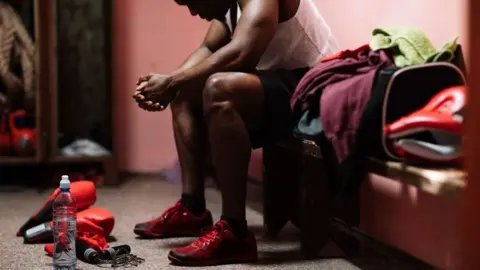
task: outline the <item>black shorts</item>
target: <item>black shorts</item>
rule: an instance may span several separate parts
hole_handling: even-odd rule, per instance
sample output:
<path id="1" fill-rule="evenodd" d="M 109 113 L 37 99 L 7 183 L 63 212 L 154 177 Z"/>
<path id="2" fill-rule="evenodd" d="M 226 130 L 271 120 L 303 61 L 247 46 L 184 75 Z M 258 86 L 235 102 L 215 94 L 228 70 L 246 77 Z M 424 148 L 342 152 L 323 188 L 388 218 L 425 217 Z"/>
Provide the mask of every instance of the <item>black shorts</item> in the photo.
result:
<path id="1" fill-rule="evenodd" d="M 265 98 L 264 119 L 263 129 L 250 132 L 251 142 L 254 149 L 261 147 L 267 143 L 272 143 L 281 138 L 290 135 L 294 124 L 293 115 L 290 106 L 290 100 L 298 83 L 310 68 L 299 68 L 301 69 L 287 70 L 280 69 L 278 70 L 270 70 L 266 71 L 262 70 L 257 71 L 257 75 L 261 81 L 264 91 Z"/>

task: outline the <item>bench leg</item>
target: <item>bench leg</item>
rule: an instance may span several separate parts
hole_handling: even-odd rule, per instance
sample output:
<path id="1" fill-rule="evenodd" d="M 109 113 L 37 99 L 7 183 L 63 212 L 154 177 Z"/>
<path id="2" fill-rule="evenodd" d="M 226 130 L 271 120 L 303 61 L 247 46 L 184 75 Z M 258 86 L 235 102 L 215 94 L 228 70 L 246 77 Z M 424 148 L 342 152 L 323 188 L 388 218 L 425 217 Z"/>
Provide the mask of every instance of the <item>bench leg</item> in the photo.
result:
<path id="1" fill-rule="evenodd" d="M 272 145 L 263 147 L 263 206 L 264 226 L 268 237 L 276 237 L 290 219 L 292 204 L 291 206 L 292 190 L 290 186 L 291 179 L 282 172 L 282 168 L 285 168 L 286 162 L 284 150 L 276 146 Z"/>
<path id="2" fill-rule="evenodd" d="M 323 168 L 323 164 L 319 161 L 311 157 L 303 156 L 303 162 L 302 175 L 300 178 L 300 193 L 301 205 L 300 209 L 301 241 L 301 247 L 302 251 L 307 258 L 316 258 L 319 252 L 323 249 L 330 239 L 329 204 L 328 183 Z"/>
<path id="3" fill-rule="evenodd" d="M 359 193 L 353 193 L 355 194 L 350 194 L 342 200 L 341 204 L 336 206 L 335 216 L 338 218 L 349 227 L 359 227 L 360 223 L 360 200 Z M 336 229 L 335 226 L 331 226 L 334 228 L 332 235 L 333 241 L 340 247 L 347 257 L 355 257 L 360 255 L 361 249 L 360 244 L 357 239 L 347 234 Z"/>

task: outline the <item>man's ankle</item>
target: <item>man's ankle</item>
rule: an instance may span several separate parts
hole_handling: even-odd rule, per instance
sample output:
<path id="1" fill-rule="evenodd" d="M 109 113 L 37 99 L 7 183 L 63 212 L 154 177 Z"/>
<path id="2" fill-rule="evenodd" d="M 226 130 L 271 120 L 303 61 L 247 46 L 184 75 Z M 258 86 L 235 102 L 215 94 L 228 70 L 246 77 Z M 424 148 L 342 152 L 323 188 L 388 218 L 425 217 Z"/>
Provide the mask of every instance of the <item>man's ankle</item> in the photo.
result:
<path id="1" fill-rule="evenodd" d="M 224 215 L 222 215 L 220 220 L 223 220 L 227 222 L 231 228 L 234 235 L 238 238 L 242 240 L 245 239 L 248 233 L 248 229 L 247 222 L 245 219 L 241 219 L 231 218 Z"/>
<path id="2" fill-rule="evenodd" d="M 183 193 L 181 197 L 181 202 L 184 207 L 185 207 L 192 213 L 196 216 L 199 217 L 206 211 L 206 206 L 205 199 L 202 197 L 195 195 Z"/>

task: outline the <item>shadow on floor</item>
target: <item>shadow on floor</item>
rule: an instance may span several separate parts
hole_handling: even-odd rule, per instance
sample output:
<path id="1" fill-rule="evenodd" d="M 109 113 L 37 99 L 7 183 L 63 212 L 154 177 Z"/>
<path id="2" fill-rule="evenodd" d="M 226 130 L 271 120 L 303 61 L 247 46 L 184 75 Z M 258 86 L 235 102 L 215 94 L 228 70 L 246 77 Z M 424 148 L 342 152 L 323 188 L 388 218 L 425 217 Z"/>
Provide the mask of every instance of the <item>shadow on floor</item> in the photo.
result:
<path id="1" fill-rule="evenodd" d="M 300 233 L 298 229 L 292 226 L 290 226 L 284 230 L 281 231 L 279 235 L 274 237 L 270 236 L 267 236 L 263 227 L 264 226 L 256 225 L 251 225 L 250 224 L 249 229 L 256 237 L 257 241 L 265 243 L 288 243 L 299 242 L 300 237 Z"/>

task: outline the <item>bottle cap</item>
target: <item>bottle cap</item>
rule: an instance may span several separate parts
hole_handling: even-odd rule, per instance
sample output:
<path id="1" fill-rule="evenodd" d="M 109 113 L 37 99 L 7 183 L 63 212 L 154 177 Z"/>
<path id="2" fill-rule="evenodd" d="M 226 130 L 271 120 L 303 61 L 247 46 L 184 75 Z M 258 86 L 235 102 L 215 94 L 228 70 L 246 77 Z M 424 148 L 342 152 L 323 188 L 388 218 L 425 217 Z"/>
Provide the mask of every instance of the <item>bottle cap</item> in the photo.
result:
<path id="1" fill-rule="evenodd" d="M 70 187 L 70 183 L 69 176 L 67 175 L 62 175 L 62 177 L 60 183 L 60 189 L 69 189 Z"/>

